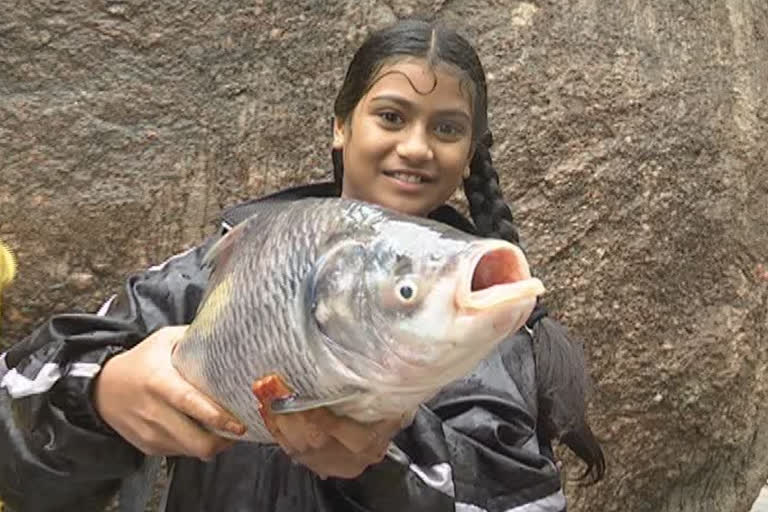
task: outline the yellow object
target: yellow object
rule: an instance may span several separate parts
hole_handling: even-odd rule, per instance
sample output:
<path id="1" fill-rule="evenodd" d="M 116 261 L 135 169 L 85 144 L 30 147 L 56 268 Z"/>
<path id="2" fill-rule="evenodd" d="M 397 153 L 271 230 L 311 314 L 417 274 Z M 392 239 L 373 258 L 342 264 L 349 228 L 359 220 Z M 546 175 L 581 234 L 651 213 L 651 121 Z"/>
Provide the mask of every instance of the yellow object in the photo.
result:
<path id="1" fill-rule="evenodd" d="M 14 256 L 10 249 L 0 240 L 0 292 L 14 279 L 16 271 L 16 261 Z"/>
<path id="2" fill-rule="evenodd" d="M 10 249 L 0 240 L 0 314 L 2 311 L 2 292 L 11 282 L 14 278 L 16 273 L 16 261 L 14 256 Z M 0 512 L 2 512 L 3 506 L 0 500 Z"/>

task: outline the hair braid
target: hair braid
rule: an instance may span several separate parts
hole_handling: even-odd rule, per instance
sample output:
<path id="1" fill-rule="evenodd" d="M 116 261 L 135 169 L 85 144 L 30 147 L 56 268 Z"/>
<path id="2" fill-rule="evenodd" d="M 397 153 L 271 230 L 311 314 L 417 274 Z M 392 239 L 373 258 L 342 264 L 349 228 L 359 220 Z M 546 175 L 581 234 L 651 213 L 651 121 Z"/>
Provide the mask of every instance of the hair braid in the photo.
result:
<path id="1" fill-rule="evenodd" d="M 586 416 L 586 398 L 588 383 L 585 358 L 582 345 L 571 339 L 564 327 L 549 316 L 546 310 L 538 301 L 526 325 L 532 336 L 539 411 L 537 430 L 545 440 L 559 439 L 587 464 L 582 478 L 591 476 L 592 484 L 603 478 L 606 468 L 604 454 L 588 423 Z M 519 246 L 519 234 L 515 226 L 511 210 L 505 201 L 500 187 L 498 174 L 493 165 L 489 149 L 493 142 L 489 133 L 478 143 L 470 165 L 470 176 L 464 180 L 464 190 L 469 203 L 469 209 L 479 235 L 487 237 L 502 238 Z"/>
<path id="2" fill-rule="evenodd" d="M 470 213 L 479 234 L 483 236 L 504 239 L 515 244 L 519 244 L 519 235 L 514 223 L 513 213 L 505 201 L 500 186 L 498 173 L 493 166 L 489 148 L 492 143 L 490 135 L 478 144 L 470 164 L 470 176 L 464 180 L 464 189 L 469 205 Z"/>

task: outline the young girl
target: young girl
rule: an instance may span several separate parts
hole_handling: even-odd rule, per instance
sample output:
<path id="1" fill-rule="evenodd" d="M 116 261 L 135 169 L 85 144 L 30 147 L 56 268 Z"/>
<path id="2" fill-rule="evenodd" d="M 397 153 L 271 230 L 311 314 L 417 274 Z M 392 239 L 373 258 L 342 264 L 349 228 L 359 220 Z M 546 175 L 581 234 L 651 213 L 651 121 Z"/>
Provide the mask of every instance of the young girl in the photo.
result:
<path id="1" fill-rule="evenodd" d="M 196 248 L 128 280 L 122 291 L 95 314 L 56 315 L 0 358 L 0 494 L 18 512 L 34 511 L 99 510 L 112 498 L 122 480 L 136 471 L 146 454 L 170 455 L 171 473 L 163 510 L 169 511 L 462 511 L 561 511 L 566 507 L 550 442 L 559 439 L 587 463 L 586 473 L 599 480 L 604 470 L 603 454 L 584 419 L 584 370 L 582 354 L 558 324 L 537 307 L 524 329 L 512 336 L 465 378 L 453 383 L 418 411 L 410 426 L 392 420 L 365 426 L 321 410 L 276 417 L 274 434 L 280 445 L 233 444 L 210 433 L 215 428 L 242 434 L 243 426 L 178 376 L 170 364 L 170 352 L 193 317 L 209 276 L 199 263 L 215 239 L 248 216 L 253 202 L 236 206 L 222 214 L 222 233 Z M 354 56 L 336 101 L 333 146 L 334 182 L 294 188 L 271 196 L 285 202 L 308 196 L 341 196 L 372 202 L 410 214 L 430 217 L 476 234 L 519 242 L 511 213 L 504 202 L 489 151 L 491 136 L 487 123 L 487 95 L 484 71 L 473 48 L 456 33 L 418 21 L 404 21 L 370 36 Z M 462 183 L 469 203 L 473 223 L 445 203 Z M 400 449 L 400 457 L 384 457 L 390 440 Z"/>

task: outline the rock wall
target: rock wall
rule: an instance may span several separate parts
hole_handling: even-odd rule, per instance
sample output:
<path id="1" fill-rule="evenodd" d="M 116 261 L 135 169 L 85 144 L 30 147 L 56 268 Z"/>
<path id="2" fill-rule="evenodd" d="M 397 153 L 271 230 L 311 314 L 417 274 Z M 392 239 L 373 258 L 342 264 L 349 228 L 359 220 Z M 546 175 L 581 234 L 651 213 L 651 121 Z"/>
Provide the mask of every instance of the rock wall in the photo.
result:
<path id="1" fill-rule="evenodd" d="M 585 344 L 595 382 L 591 415 L 609 456 L 609 472 L 604 483 L 585 489 L 568 484 L 569 508 L 579 511 L 747 511 L 768 474 L 768 333 L 768 256 L 768 5 L 762 0 L 603 2 L 596 0 L 515 2 L 502 0 L 226 2 L 45 1 L 0 4 L 0 236 L 19 256 L 19 276 L 3 302 L 3 338 L 16 340 L 53 311 L 94 311 L 126 275 L 192 245 L 211 231 L 219 208 L 291 184 L 328 178 L 332 101 L 352 52 L 370 30 L 401 16 L 427 13 L 460 27 L 476 42 L 488 74 L 496 161 L 535 268 L 549 288 L 548 303 Z M 565 457 L 570 475 L 580 469 L 572 458 Z"/>

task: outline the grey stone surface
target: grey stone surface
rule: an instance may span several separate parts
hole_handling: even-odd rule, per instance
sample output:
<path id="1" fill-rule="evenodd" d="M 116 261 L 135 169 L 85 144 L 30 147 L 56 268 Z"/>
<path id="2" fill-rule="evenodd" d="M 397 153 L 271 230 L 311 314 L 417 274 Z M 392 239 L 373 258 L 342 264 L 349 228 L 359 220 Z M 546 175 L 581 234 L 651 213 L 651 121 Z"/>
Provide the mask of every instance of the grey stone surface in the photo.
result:
<path id="1" fill-rule="evenodd" d="M 351 53 L 368 31 L 401 15 L 436 12 L 445 22 L 462 26 L 479 47 L 489 76 L 496 161 L 535 268 L 549 288 L 548 303 L 585 343 L 595 382 L 591 411 L 609 458 L 606 482 L 584 489 L 568 484 L 571 511 L 747 511 L 768 476 L 767 397 L 768 340 L 766 333 L 768 282 L 760 265 L 768 265 L 768 5 L 762 0 L 603 2 L 597 0 L 521 2 L 497 0 L 390 1 L 202 2 L 41 1 L 21 3 L 0 0 L 0 235 L 19 255 L 20 272 L 4 303 L 4 337 L 15 340 L 53 311 L 95 310 L 128 273 L 160 261 L 209 234 L 218 208 L 289 184 L 329 177 L 330 116 L 333 98 Z M 565 458 L 570 475 L 581 469 L 571 457 Z"/>

